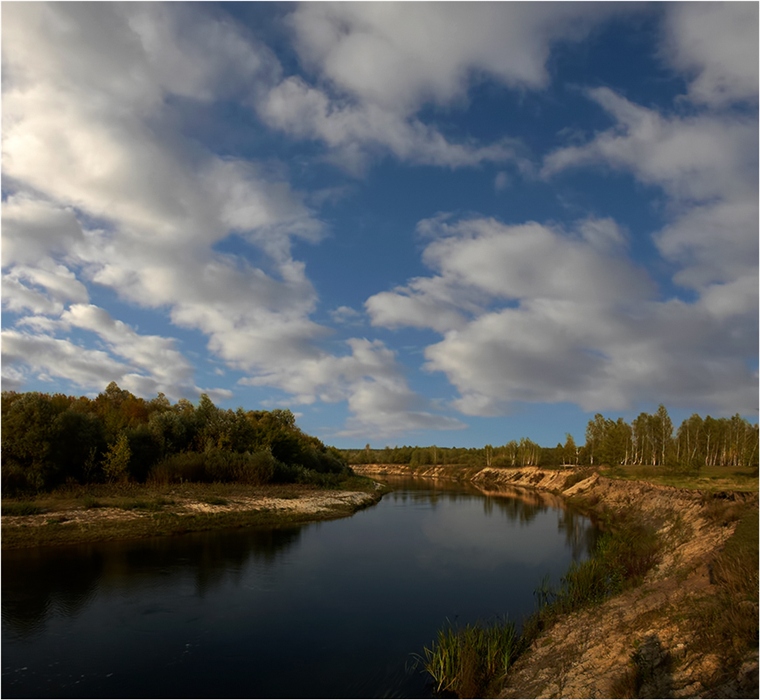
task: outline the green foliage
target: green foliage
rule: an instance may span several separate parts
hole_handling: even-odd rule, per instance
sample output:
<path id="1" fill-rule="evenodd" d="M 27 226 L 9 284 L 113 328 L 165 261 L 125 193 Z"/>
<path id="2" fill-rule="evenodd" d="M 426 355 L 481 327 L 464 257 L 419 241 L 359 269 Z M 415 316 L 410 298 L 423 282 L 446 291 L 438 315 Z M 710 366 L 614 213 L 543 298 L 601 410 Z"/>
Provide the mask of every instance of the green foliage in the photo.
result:
<path id="1" fill-rule="evenodd" d="M 122 432 L 118 437 L 115 443 L 111 445 L 103 461 L 103 471 L 107 479 L 112 482 L 126 481 L 129 474 L 129 464 L 132 455 L 127 434 Z"/>
<path id="2" fill-rule="evenodd" d="M 425 669 L 433 678 L 436 693 L 452 693 L 461 698 L 488 697 L 503 681 L 517 654 L 518 636 L 514 624 L 506 620 L 498 620 L 490 624 L 477 624 L 456 628 L 449 624 L 439 630 L 436 639 L 429 648 L 425 648 L 421 660 Z"/>
<path id="3" fill-rule="evenodd" d="M 99 481 L 118 482 L 151 480 L 159 483 L 198 482 L 238 482 L 257 485 L 275 481 L 332 482 L 332 476 L 345 476 L 351 472 L 342 453 L 299 430 L 292 412 L 286 409 L 267 411 L 224 410 L 217 407 L 206 394 L 202 395 L 197 407 L 183 398 L 174 405 L 161 393 L 150 402 L 135 396 L 111 382 L 95 400 L 47 394 L 4 392 L 2 396 L 2 486 L 6 494 L 47 491 L 65 482 L 94 483 Z"/>

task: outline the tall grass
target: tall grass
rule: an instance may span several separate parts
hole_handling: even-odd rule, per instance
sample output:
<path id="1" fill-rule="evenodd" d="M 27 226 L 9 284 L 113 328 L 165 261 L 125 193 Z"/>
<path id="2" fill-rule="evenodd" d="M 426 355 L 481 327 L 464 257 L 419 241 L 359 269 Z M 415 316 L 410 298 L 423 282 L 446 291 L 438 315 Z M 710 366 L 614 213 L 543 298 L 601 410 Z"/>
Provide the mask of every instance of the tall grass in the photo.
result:
<path id="1" fill-rule="evenodd" d="M 485 696 L 502 682 L 517 655 L 518 637 L 515 625 L 511 621 L 504 620 L 486 624 L 479 623 L 458 628 L 450 624 L 440 629 L 430 648 L 425 647 L 422 661 L 425 669 L 433 678 L 436 694 L 452 693 L 461 698 L 473 698 Z"/>

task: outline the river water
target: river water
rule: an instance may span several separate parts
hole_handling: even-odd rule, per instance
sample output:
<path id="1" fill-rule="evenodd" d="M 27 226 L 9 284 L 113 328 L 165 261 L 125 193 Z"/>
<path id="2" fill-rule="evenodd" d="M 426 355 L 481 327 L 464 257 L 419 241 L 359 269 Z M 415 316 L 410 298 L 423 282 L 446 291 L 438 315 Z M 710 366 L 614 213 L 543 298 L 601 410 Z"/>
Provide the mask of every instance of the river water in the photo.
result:
<path id="1" fill-rule="evenodd" d="M 585 558 L 596 532 L 590 520 L 533 493 L 515 491 L 511 496 L 485 496 L 470 488 L 429 481 L 391 481 L 395 490 L 374 506 L 345 519 L 282 529 L 256 529 L 201 533 L 179 537 L 9 552 L 2 554 L 2 697 L 258 698 L 430 697 L 431 688 L 425 674 L 414 667 L 414 653 L 421 653 L 447 620 L 459 624 L 505 616 L 518 622 L 535 608 L 534 591 L 546 575 L 556 584 L 573 559 Z"/>

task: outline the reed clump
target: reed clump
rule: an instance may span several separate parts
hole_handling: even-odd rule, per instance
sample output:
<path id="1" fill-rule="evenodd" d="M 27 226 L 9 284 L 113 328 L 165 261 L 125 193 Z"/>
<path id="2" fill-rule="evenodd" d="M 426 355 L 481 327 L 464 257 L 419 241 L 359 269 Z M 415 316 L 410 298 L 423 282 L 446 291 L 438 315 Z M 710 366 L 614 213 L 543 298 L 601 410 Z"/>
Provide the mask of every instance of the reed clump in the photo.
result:
<path id="1" fill-rule="evenodd" d="M 479 623 L 458 627 L 449 623 L 438 631 L 437 637 L 429 649 L 425 646 L 421 663 L 433 679 L 436 694 L 452 693 L 461 698 L 486 697 L 502 683 L 517 654 L 519 638 L 515 624 L 507 620 L 497 620 L 489 624 Z"/>

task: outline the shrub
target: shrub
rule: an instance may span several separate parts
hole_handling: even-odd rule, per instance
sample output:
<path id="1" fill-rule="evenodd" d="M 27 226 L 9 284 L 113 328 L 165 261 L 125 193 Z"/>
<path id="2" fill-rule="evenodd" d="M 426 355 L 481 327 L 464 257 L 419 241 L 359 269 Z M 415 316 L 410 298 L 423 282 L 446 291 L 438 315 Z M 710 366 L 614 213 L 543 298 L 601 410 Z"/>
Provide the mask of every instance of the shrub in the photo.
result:
<path id="1" fill-rule="evenodd" d="M 205 480 L 204 458 L 202 453 L 192 452 L 182 452 L 168 457 L 156 464 L 151 470 L 149 480 L 159 484 L 190 482 L 201 482 Z"/>

